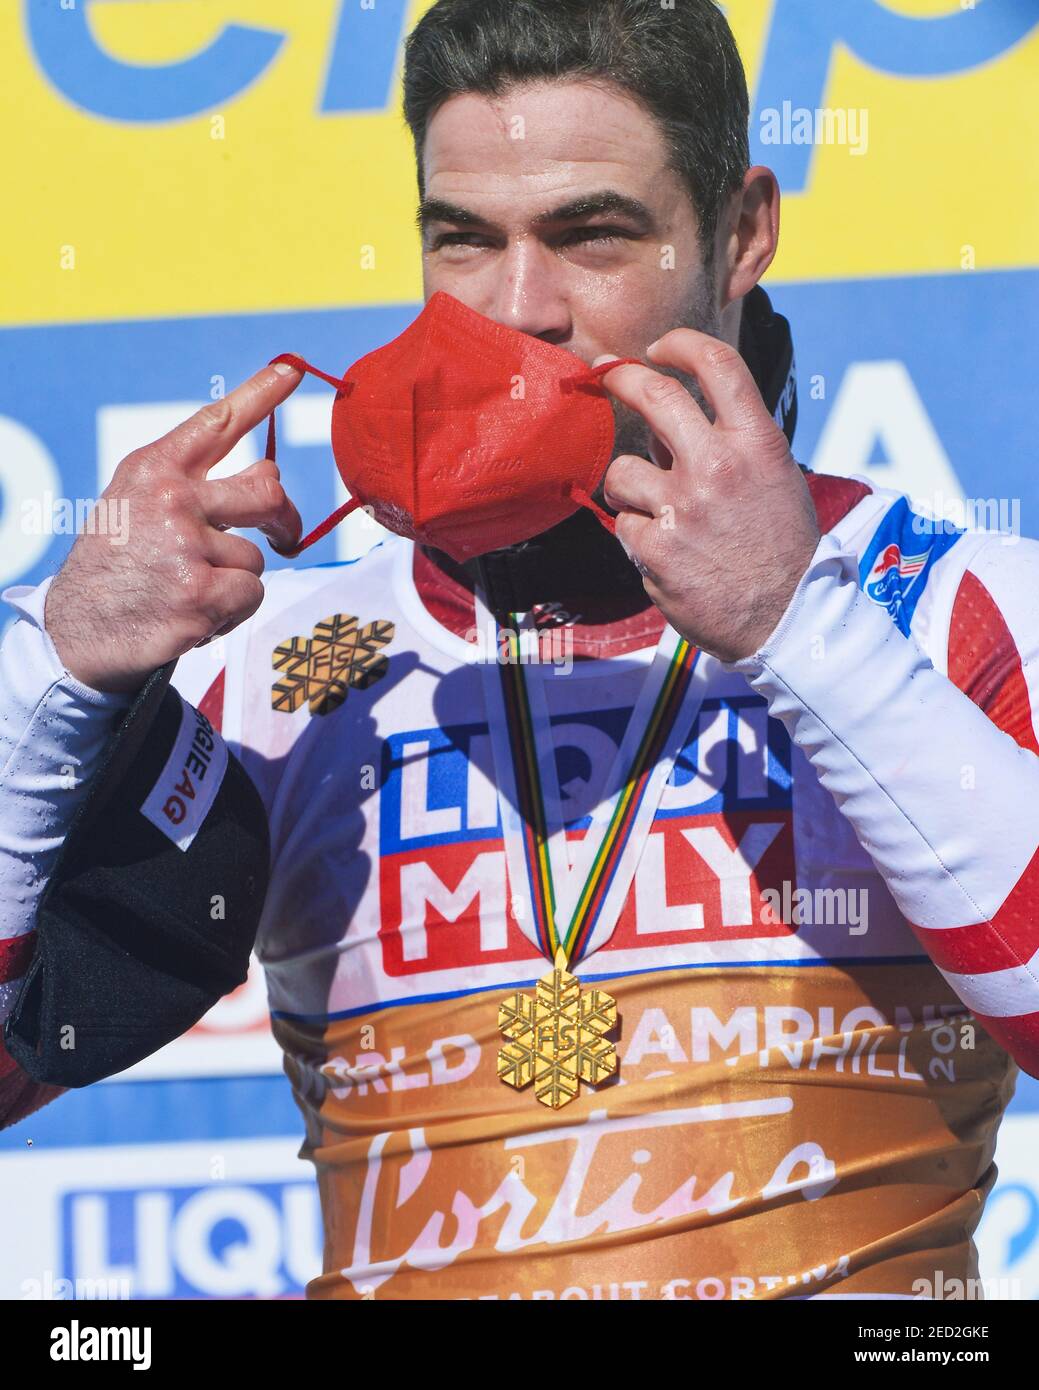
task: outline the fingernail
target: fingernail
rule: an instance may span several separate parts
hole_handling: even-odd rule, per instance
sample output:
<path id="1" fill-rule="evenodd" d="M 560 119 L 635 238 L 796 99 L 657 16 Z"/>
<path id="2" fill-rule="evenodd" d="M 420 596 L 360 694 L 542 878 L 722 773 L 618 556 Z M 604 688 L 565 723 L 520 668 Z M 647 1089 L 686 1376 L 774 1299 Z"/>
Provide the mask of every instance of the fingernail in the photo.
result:
<path id="1" fill-rule="evenodd" d="M 288 362 L 279 361 L 274 364 L 274 371 L 279 374 L 286 375 L 299 370 Z"/>
<path id="2" fill-rule="evenodd" d="M 593 362 L 593 367 L 598 367 L 608 362 L 620 360 L 616 354 L 604 354 L 597 357 Z"/>
<path id="3" fill-rule="evenodd" d="M 652 352 L 658 347 L 661 340 L 659 339 L 651 343 L 647 348 L 647 354 Z"/>

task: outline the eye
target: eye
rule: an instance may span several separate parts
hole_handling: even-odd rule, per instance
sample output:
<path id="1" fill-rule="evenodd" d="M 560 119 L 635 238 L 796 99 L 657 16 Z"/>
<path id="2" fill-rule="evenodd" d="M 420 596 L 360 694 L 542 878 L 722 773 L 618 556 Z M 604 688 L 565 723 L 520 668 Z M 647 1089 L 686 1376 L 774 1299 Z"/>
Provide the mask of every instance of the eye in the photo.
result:
<path id="1" fill-rule="evenodd" d="M 566 246 L 592 245 L 608 247 L 617 244 L 625 238 L 626 234 L 619 228 L 607 226 L 588 226 L 574 229 L 564 235 L 561 245 Z"/>
<path id="2" fill-rule="evenodd" d="M 486 238 L 482 238 L 477 232 L 454 232 L 452 233 L 443 233 L 435 237 L 430 250 L 435 251 L 447 246 L 477 246 L 486 243 Z"/>

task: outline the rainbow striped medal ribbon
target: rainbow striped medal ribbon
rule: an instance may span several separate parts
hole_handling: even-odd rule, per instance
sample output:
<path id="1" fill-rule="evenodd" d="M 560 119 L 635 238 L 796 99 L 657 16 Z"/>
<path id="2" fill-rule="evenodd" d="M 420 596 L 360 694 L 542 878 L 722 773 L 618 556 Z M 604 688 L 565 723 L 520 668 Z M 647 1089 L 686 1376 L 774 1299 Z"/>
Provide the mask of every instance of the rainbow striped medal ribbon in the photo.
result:
<path id="1" fill-rule="evenodd" d="M 531 995 L 516 991 L 499 1005 L 499 1027 L 506 1040 L 498 1055 L 498 1076 L 504 1083 L 521 1090 L 532 1083 L 537 1100 L 555 1109 L 577 1097 L 581 1081 L 592 1086 L 617 1072 L 616 1050 L 607 1037 L 618 1021 L 614 999 L 599 989 L 583 990 L 569 967 L 600 947 L 613 933 L 667 781 L 702 702 L 711 662 L 668 625 L 660 640 L 587 831 L 581 840 L 567 841 L 551 727 L 542 682 L 525 677 L 532 651 L 522 648 L 518 615 L 510 614 L 508 629 L 496 622 L 477 593 L 477 618 L 481 631 L 496 638 L 496 651 L 481 661 L 514 913 L 523 932 L 553 964 Z M 554 820 L 546 811 L 548 803 L 560 809 Z"/>

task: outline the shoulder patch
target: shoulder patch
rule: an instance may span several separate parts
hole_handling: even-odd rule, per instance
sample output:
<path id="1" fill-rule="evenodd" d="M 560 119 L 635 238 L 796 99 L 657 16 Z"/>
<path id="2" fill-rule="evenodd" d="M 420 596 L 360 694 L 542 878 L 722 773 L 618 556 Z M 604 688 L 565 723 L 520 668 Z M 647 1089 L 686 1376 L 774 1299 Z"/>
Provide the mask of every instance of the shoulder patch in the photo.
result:
<path id="1" fill-rule="evenodd" d="M 898 629 L 908 636 L 913 615 L 934 564 L 965 533 L 940 520 L 934 520 L 912 511 L 908 499 L 900 498 L 884 515 L 860 563 L 860 583 L 867 596 L 875 603 L 887 609 Z"/>

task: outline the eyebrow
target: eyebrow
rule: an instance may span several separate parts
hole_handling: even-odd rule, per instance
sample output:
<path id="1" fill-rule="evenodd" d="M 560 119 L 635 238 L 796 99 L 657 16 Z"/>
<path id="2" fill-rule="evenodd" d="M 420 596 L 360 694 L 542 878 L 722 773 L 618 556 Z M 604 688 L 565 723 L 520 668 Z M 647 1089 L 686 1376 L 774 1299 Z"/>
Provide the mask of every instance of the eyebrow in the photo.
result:
<path id="1" fill-rule="evenodd" d="M 640 231 L 648 232 L 655 226 L 654 219 L 648 207 L 639 200 L 614 190 L 606 190 L 579 196 L 533 218 L 533 225 L 540 227 L 596 216 L 616 214 L 626 217 L 635 223 Z M 462 226 L 484 226 L 494 230 L 501 230 L 488 220 L 461 206 L 436 198 L 428 198 L 420 203 L 416 219 L 419 230 L 424 232 L 432 222 L 442 222 Z"/>

